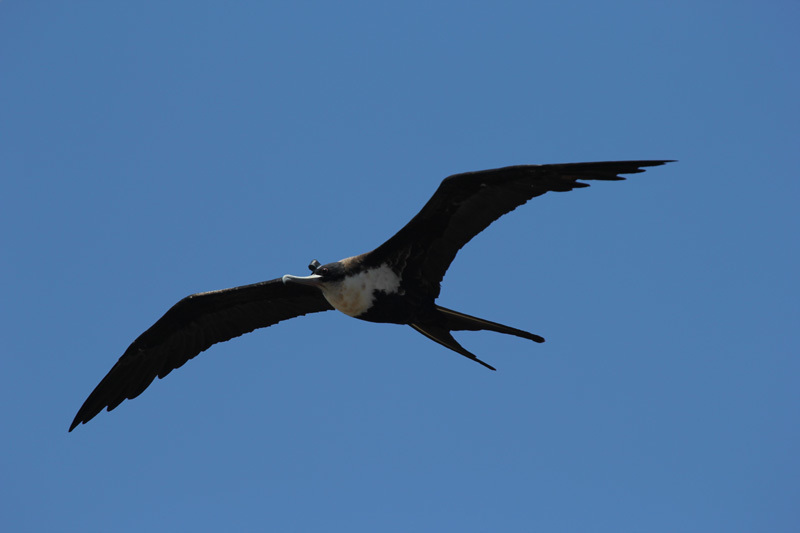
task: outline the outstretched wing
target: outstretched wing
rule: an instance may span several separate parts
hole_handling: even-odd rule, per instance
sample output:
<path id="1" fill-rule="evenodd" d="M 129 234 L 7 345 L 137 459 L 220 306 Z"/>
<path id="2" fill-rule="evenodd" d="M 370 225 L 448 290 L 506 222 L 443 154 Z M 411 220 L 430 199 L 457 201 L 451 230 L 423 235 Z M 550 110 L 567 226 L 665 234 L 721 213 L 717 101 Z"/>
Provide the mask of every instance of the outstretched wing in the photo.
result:
<path id="1" fill-rule="evenodd" d="M 459 174 L 446 178 L 423 208 L 405 227 L 383 244 L 365 256 L 364 261 L 371 265 L 390 264 L 403 271 L 404 281 L 411 282 L 423 289 L 425 293 L 434 298 L 438 297 L 441 280 L 460 248 L 498 218 L 535 197 L 551 191 L 567 191 L 589 185 L 576 180 L 624 180 L 620 175 L 644 172 L 644 167 L 658 166 L 671 161 L 664 160 L 648 160 L 542 165 L 525 165 Z"/>
<path id="2" fill-rule="evenodd" d="M 263 328 L 294 317 L 333 309 L 318 289 L 297 284 L 285 284 L 279 279 L 249 285 L 191 295 L 181 300 L 165 313 L 158 321 L 135 340 L 89 396 L 78 412 L 70 427 L 70 431 L 79 424 L 88 422 L 105 407 L 109 412 L 126 399 L 132 399 L 142 393 L 156 377 L 162 378 L 214 344 L 228 340 L 259 328 Z"/>

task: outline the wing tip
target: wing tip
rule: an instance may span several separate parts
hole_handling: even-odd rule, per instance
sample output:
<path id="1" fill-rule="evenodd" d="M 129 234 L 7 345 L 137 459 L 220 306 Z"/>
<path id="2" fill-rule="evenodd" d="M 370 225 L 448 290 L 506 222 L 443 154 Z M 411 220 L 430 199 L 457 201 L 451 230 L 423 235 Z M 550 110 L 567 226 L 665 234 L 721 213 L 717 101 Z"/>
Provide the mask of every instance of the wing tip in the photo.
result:
<path id="1" fill-rule="evenodd" d="M 644 173 L 647 168 L 661 166 L 678 160 L 628 160 L 626 161 L 607 161 L 580 163 L 575 163 L 553 166 L 562 168 L 563 177 L 572 180 L 623 181 L 627 179 L 624 175 Z M 573 188 L 584 187 L 590 185 L 579 181 L 572 181 Z"/>
<path id="2" fill-rule="evenodd" d="M 72 432 L 75 428 L 82 424 L 85 424 L 91 420 L 96 416 L 103 410 L 103 405 L 98 409 L 87 409 L 84 405 L 79 410 L 72 422 L 69 428 L 68 432 Z"/>
<path id="3" fill-rule="evenodd" d="M 620 163 L 630 163 L 635 165 L 639 167 L 635 171 L 631 172 L 620 172 L 623 173 L 632 173 L 645 172 L 644 168 L 660 166 L 670 163 L 677 162 L 677 160 L 671 160 L 648 160 L 632 161 L 626 162 L 624 161 Z"/>

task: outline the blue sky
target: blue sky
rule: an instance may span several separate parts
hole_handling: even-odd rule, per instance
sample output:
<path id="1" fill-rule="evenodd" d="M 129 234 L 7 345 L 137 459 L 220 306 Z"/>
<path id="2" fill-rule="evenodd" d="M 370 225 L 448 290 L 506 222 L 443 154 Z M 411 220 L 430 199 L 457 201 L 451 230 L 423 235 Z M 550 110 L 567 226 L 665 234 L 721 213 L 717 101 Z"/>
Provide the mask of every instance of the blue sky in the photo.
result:
<path id="1" fill-rule="evenodd" d="M 669 531 L 796 531 L 800 518 L 800 366 L 798 340 L 798 149 L 800 117 L 796 2 L 423 2 L 389 3 L 33 2 L 0 2 L 0 242 L 3 441 L 0 513 L 9 531 Z M 488 332 L 461 334 L 461 342 L 499 370 L 495 374 L 429 341 L 407 327 L 367 324 L 333 312 L 301 318 L 213 347 L 136 398 L 68 434 L 66 429 L 79 406 L 132 340 L 184 295 L 302 273 L 313 257 L 325 262 L 373 249 L 407 222 L 448 174 L 515 164 L 653 158 L 680 160 L 624 181 L 538 198 L 497 222 L 463 249 L 445 278 L 440 304 L 543 335 L 544 345 Z"/>

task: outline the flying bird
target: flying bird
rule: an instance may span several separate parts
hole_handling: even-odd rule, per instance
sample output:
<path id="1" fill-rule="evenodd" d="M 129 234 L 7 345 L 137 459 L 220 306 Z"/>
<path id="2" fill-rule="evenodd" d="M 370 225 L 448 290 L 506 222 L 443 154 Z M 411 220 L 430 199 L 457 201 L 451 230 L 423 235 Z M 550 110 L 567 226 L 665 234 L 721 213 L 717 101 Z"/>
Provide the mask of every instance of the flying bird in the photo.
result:
<path id="1" fill-rule="evenodd" d="M 82 405 L 68 431 L 89 421 L 105 408 L 110 412 L 126 399 L 133 399 L 143 392 L 157 376 L 162 378 L 214 344 L 299 316 L 335 309 L 347 315 L 366 321 L 405 324 L 432 340 L 490 369 L 495 369 L 461 346 L 450 332 L 486 330 L 512 335 L 540 343 L 545 341 L 541 336 L 448 309 L 436 304 L 442 278 L 460 249 L 495 220 L 531 199 L 547 192 L 563 192 L 589 185 L 578 180 L 624 180 L 620 175 L 644 172 L 644 168 L 666 164 L 669 160 L 646 160 L 542 165 L 522 165 L 453 175 L 446 178 L 417 215 L 392 237 L 373 251 L 323 265 L 314 259 L 309 265 L 309 276 L 286 275 L 272 280 L 238 287 L 189 295 L 178 302 L 131 344 Z"/>

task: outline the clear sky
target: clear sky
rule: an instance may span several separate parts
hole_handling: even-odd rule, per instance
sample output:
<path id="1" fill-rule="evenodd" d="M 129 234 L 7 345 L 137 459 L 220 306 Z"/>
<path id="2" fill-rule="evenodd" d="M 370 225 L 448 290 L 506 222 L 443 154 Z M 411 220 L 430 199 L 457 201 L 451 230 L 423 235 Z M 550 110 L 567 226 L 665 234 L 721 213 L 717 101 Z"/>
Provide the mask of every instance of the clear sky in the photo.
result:
<path id="1" fill-rule="evenodd" d="M 3 439 L 0 445 L 0 517 L 6 531 L 457 531 L 461 532 L 796 531 L 800 526 L 799 165 L 800 131 L 798 2 L 190 2 L 30 2 L 3 0 L 0 4 L 0 240 Z M 463 345 L 499 369 L 494 373 L 431 342 L 407 327 L 364 323 L 334 312 L 300 318 L 213 347 L 118 409 L 66 433 L 77 408 L 133 339 L 184 295 L 305 272 L 309 260 L 331 261 L 373 249 L 411 218 L 448 174 L 514 164 L 658 158 L 680 160 L 627 180 L 535 199 L 494 224 L 462 250 L 443 282 L 441 305 L 544 335 L 545 345 L 488 332 L 459 334 Z"/>

